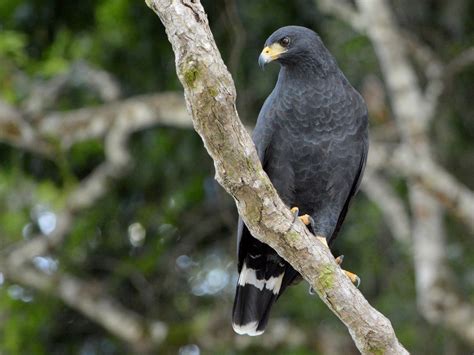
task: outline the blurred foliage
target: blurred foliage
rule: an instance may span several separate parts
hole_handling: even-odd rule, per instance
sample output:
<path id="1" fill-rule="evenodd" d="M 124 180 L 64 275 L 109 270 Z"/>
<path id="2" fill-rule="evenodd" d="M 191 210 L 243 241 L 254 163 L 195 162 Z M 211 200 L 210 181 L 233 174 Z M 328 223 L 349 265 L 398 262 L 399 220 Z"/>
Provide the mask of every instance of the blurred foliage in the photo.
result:
<path id="1" fill-rule="evenodd" d="M 235 224 L 237 216 L 231 200 L 213 181 L 213 166 L 197 135 L 191 131 L 158 127 L 134 134 L 130 147 L 135 163 L 129 174 L 114 183 L 109 193 L 91 208 L 79 215 L 60 254 L 48 260 L 61 269 L 87 279 L 93 279 L 126 306 L 148 317 L 163 320 L 170 326 L 170 334 L 160 350 L 164 353 L 196 354 L 194 343 L 205 353 L 262 353 L 271 335 L 251 340 L 249 346 L 236 340 L 230 326 L 230 313 L 235 282 Z M 34 82 L 48 79 L 65 72 L 78 60 L 88 62 L 113 74 L 122 85 L 124 96 L 167 90 L 182 90 L 175 73 L 173 54 L 158 18 L 140 1 L 110 0 L 71 2 L 55 0 L 1 0 L 0 10 L 0 96 L 11 103 L 19 104 L 27 97 Z M 282 25 L 297 24 L 310 27 L 318 31 L 352 83 L 360 89 L 369 73 L 380 77 L 377 60 L 367 39 L 337 20 L 324 17 L 311 0 L 214 1 L 206 0 L 204 4 L 218 45 L 226 62 L 232 62 L 238 94 L 238 108 L 243 120 L 252 125 L 264 99 L 275 82 L 277 65 L 262 73 L 255 63 L 262 45 L 269 34 Z M 408 250 L 393 240 L 378 208 L 360 194 L 348 217 L 333 254 L 346 254 L 345 266 L 362 276 L 361 290 L 373 305 L 390 318 L 402 342 L 411 352 L 420 354 L 467 353 L 466 345 L 443 329 L 428 325 L 417 312 L 412 261 Z M 102 142 L 93 140 L 78 144 L 54 162 L 0 144 L 0 246 L 3 250 L 23 238 L 28 239 L 54 222 L 54 212 L 61 211 L 66 193 L 104 159 Z M 0 354 L 123 354 L 134 352 L 98 326 L 53 298 L 0 279 Z M 438 158 L 466 184 L 474 189 L 474 108 L 472 101 L 474 72 L 472 67 L 453 78 L 442 100 L 433 130 Z M 392 2 L 403 26 L 429 44 L 447 61 L 474 43 L 474 5 L 466 0 L 413 2 L 398 0 Z M 307 340 L 271 345 L 274 354 L 306 354 L 322 352 L 318 335 L 325 328 L 345 345 L 344 353 L 356 352 L 344 327 L 317 298 L 308 295 L 306 284 L 288 290 L 275 306 L 269 328 L 280 322 L 296 327 Z M 450 260 L 465 291 L 474 302 L 474 248 L 471 234 L 448 215 Z M 89 105 L 92 101 L 84 87 L 66 92 L 59 108 L 64 110 Z M 235 49 L 235 36 L 244 38 L 243 47 Z M 230 11 L 235 4 L 237 17 Z"/>

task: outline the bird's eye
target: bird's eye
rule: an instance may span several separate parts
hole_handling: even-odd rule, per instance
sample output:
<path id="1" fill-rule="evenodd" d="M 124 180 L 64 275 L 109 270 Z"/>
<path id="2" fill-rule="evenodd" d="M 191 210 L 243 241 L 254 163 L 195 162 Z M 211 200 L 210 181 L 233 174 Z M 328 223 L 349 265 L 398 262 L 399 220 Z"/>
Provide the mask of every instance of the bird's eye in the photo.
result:
<path id="1" fill-rule="evenodd" d="M 283 47 L 287 47 L 288 46 L 290 42 L 290 38 L 289 37 L 286 37 L 282 38 L 279 42 Z"/>

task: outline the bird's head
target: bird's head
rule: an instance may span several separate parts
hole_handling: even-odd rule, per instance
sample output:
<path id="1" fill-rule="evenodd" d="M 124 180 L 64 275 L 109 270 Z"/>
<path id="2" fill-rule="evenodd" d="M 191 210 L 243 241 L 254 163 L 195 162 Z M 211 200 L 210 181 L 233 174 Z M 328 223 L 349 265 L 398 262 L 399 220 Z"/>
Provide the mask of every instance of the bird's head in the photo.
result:
<path id="1" fill-rule="evenodd" d="M 307 28 L 299 26 L 286 26 L 275 31 L 266 41 L 258 60 L 259 64 L 262 68 L 267 64 L 273 61 L 277 61 L 283 65 L 297 64 L 309 60 L 315 59 L 320 51 L 326 51 L 318 35 L 313 31 Z"/>

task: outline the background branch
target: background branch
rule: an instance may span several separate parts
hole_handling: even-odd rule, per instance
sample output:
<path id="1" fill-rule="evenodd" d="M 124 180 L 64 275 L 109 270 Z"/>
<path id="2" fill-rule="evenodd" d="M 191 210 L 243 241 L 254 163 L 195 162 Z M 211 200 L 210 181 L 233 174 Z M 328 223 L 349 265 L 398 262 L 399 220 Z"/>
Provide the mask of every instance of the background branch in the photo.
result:
<path id="1" fill-rule="evenodd" d="M 381 209 L 385 220 L 394 238 L 399 242 L 406 247 L 411 248 L 410 225 L 410 219 L 402 200 L 397 196 L 389 182 L 370 168 L 367 168 L 362 181 L 361 188 L 366 195 Z"/>
<path id="2" fill-rule="evenodd" d="M 24 102 L 23 109 L 28 115 L 33 117 L 54 106 L 67 87 L 77 87 L 84 86 L 91 90 L 96 92 L 98 97 L 105 102 L 113 101 L 119 98 L 121 90 L 117 80 L 109 73 L 103 70 L 96 68 L 85 62 L 81 61 L 72 64 L 70 68 L 65 74 L 59 75 L 45 82 L 38 82 L 34 84 L 29 96 Z"/>
<path id="3" fill-rule="evenodd" d="M 10 258 L 5 262 L 0 263 L 0 271 L 11 280 L 45 293 L 54 295 L 68 305 L 102 326 L 112 334 L 124 340 L 133 346 L 136 351 L 144 352 L 160 344 L 167 335 L 167 326 L 161 321 L 150 321 L 120 305 L 117 301 L 108 296 L 107 292 L 100 287 L 98 283 L 86 282 L 67 274 L 57 272 L 53 275 L 48 275 L 26 264 L 20 265 Z"/>

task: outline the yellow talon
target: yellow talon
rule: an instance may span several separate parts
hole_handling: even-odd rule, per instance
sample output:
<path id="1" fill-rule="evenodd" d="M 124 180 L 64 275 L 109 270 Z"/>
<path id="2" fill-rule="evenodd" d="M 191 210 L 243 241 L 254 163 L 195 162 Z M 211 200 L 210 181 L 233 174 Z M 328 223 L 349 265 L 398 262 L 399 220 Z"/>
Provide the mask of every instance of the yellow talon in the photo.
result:
<path id="1" fill-rule="evenodd" d="M 361 281 L 359 277 L 355 274 L 346 270 L 343 270 L 344 272 L 349 278 L 354 285 L 358 288 L 359 286 Z"/>
<path id="2" fill-rule="evenodd" d="M 310 225 L 311 223 L 311 219 L 309 215 L 307 214 L 297 217 L 306 225 Z"/>

